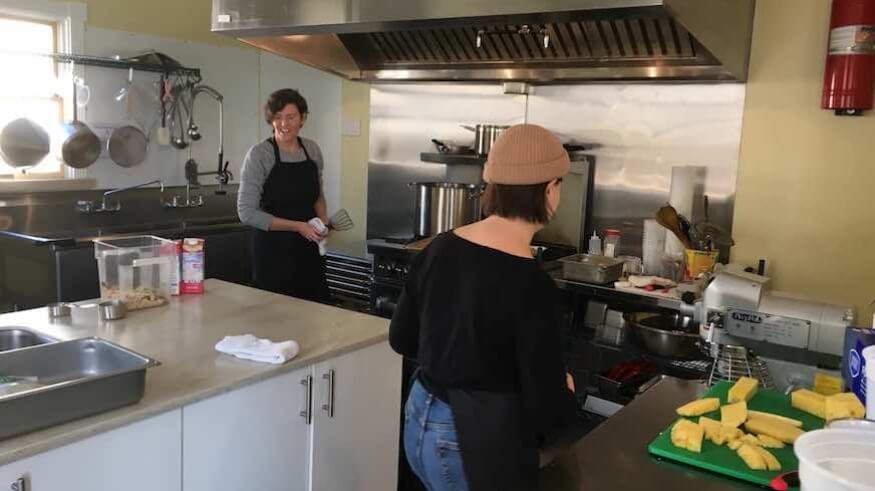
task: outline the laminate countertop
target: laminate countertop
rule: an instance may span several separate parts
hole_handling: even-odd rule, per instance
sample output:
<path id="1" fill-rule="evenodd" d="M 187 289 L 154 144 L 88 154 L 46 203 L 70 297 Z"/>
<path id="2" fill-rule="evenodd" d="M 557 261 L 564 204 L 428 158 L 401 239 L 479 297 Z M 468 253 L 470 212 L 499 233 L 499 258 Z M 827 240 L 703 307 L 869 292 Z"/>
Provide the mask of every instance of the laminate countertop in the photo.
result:
<path id="1" fill-rule="evenodd" d="M 386 340 L 388 336 L 388 320 L 212 279 L 206 281 L 205 294 L 174 297 L 164 306 L 129 312 L 123 320 L 99 321 L 96 309 L 73 308 L 72 317 L 49 319 L 46 307 L 0 315 L 0 328 L 21 327 L 64 340 L 97 336 L 159 361 L 161 365 L 147 370 L 144 397 L 137 404 L 0 441 L 0 465 L 40 453 L 240 387 Z M 294 340 L 300 344 L 300 353 L 285 365 L 273 365 L 241 360 L 215 351 L 214 345 L 225 336 L 248 333 L 275 341 Z"/>

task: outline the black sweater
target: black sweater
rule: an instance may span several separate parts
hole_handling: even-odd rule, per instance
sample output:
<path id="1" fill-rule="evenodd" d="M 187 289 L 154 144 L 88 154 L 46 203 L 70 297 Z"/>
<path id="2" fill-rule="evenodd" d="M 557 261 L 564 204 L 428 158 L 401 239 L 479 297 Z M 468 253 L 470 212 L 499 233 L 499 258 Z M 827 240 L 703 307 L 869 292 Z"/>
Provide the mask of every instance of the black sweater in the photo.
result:
<path id="1" fill-rule="evenodd" d="M 524 413 L 540 441 L 552 440 L 575 418 L 575 398 L 566 386 L 560 334 L 560 297 L 558 288 L 533 259 L 523 258 L 465 240 L 451 231 L 437 236 L 415 259 L 390 326 L 390 342 L 394 350 L 405 356 L 417 359 L 427 380 L 440 387 L 499 392 L 515 392 L 521 395 Z"/>

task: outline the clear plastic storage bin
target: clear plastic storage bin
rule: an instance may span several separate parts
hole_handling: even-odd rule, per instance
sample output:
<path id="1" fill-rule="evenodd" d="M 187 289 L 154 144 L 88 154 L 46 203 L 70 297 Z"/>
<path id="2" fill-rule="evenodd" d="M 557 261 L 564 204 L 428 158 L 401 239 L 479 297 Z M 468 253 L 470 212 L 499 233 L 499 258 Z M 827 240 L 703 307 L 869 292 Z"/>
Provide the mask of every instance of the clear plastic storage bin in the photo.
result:
<path id="1" fill-rule="evenodd" d="M 105 299 L 116 299 L 124 301 L 129 310 L 134 310 L 162 305 L 166 303 L 170 295 L 172 269 L 178 266 L 177 246 L 174 241 L 152 236 L 133 236 L 115 239 L 94 240 L 96 258 L 98 265 L 101 297 Z"/>

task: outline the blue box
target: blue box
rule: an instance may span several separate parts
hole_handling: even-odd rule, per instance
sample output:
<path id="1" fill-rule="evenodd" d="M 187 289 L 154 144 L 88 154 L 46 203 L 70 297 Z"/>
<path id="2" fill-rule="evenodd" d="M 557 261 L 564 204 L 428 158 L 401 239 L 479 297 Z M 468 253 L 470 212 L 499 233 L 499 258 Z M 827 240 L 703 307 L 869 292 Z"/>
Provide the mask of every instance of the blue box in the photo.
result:
<path id="1" fill-rule="evenodd" d="M 854 392 L 864 405 L 866 401 L 866 385 L 865 360 L 862 355 L 863 349 L 869 346 L 875 345 L 875 329 L 848 327 L 845 333 L 845 338 L 843 354 L 842 373 L 845 384 L 850 391 Z"/>

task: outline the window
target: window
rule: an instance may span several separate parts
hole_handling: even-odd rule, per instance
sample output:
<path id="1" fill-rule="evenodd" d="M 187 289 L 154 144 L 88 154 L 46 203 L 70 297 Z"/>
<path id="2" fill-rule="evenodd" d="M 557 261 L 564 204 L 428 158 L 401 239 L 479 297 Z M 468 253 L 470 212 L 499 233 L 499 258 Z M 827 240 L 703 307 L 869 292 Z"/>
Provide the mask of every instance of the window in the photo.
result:
<path id="1" fill-rule="evenodd" d="M 6 67 L 4 76 L 0 78 L 0 129 L 14 119 L 26 117 L 47 131 L 52 138 L 52 151 L 37 165 L 27 169 L 15 168 L 7 164 L 0 154 L 0 176 L 9 177 L 22 174 L 37 177 L 62 177 L 62 165 L 55 148 L 61 143 L 60 124 L 63 120 L 63 100 L 58 96 L 57 65 L 51 58 L 31 55 L 35 53 L 51 53 L 56 51 L 57 26 L 55 22 L 5 16 L 0 16 L 0 46 L 5 47 L 0 57 L 0 66 Z"/>

